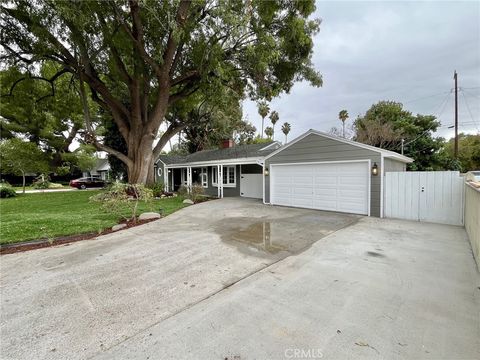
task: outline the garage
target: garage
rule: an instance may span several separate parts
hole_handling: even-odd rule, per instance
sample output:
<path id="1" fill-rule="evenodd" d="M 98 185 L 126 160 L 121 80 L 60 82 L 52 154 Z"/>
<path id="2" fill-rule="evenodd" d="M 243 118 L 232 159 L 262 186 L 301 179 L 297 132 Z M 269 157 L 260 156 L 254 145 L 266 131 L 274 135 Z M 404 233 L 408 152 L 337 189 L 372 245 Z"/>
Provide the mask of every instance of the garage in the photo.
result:
<path id="1" fill-rule="evenodd" d="M 406 171 L 406 165 L 414 160 L 395 152 L 364 144 L 311 129 L 299 137 L 284 145 L 265 157 L 264 162 L 264 204 L 305 208 L 383 217 L 384 187 L 384 177 L 386 172 L 393 171 Z"/>
<path id="2" fill-rule="evenodd" d="M 369 189 L 370 169 L 369 160 L 363 161 L 310 163 L 296 164 L 277 164 L 271 166 L 271 205 L 279 205 L 360 214 L 369 215 Z"/>

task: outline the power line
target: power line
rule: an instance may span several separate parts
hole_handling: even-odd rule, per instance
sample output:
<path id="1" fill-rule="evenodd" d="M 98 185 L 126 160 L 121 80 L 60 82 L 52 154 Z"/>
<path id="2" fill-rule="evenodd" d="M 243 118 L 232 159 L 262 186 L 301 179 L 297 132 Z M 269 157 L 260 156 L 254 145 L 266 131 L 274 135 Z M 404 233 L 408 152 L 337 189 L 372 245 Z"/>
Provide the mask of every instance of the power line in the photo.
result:
<path id="1" fill-rule="evenodd" d="M 464 100 L 469 114 L 471 119 L 475 124 L 475 128 L 476 127 L 479 132 L 480 130 L 480 129 L 477 123 L 472 114 L 470 107 L 468 103 L 465 95 L 463 91 L 461 91 Z"/>
<path id="2" fill-rule="evenodd" d="M 443 92 L 427 96 L 414 99 L 403 102 L 403 104 L 405 104 L 421 100 L 430 98 L 435 97 L 446 94 L 447 93 L 448 95 L 451 91 L 451 90 L 447 92 Z"/>
<path id="3" fill-rule="evenodd" d="M 473 97 L 480 98 L 480 96 L 472 93 L 469 91 L 465 91 L 465 88 L 462 88 L 462 89 L 466 94 L 471 96 Z"/>
<path id="4" fill-rule="evenodd" d="M 447 94 L 447 95 L 440 104 L 437 111 L 434 113 L 438 113 L 437 120 L 442 115 L 445 109 L 449 99 L 449 95 L 453 92 L 452 91 L 451 89 Z M 412 140 L 408 142 L 403 144 L 404 147 L 412 143 L 417 140 L 428 132 L 432 130 L 436 126 L 433 123 L 430 127 L 425 130 L 419 135 Z"/>

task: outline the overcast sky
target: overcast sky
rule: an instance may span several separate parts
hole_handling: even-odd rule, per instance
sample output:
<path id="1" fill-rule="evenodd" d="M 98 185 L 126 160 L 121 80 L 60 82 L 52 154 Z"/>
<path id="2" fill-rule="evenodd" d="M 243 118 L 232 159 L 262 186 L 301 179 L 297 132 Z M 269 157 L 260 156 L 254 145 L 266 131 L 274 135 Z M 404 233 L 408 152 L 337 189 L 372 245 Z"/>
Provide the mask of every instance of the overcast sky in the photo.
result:
<path id="1" fill-rule="evenodd" d="M 453 124 L 454 115 L 453 74 L 454 70 L 458 71 L 459 87 L 463 88 L 459 95 L 459 113 L 460 131 L 473 133 L 480 132 L 480 1 L 423 2 L 417 1 L 412 2 L 318 1 L 315 16 L 322 19 L 321 29 L 314 39 L 313 63 L 323 76 L 323 87 L 315 88 L 304 82 L 296 84 L 290 94 L 285 94 L 271 102 L 270 108 L 279 112 L 280 120 L 277 124 L 277 138 L 283 140 L 279 130 L 284 121 L 291 123 L 290 140 L 311 128 L 328 132 L 332 126 L 339 126 L 338 112 L 344 108 L 350 113 L 350 123 L 357 115 L 365 113 L 372 104 L 382 100 L 390 100 L 402 102 L 405 108 L 414 113 L 437 115 L 443 125 L 437 135 L 451 138 L 453 131 L 448 126 Z M 244 101 L 244 116 L 261 131 L 261 121 L 255 103 Z"/>

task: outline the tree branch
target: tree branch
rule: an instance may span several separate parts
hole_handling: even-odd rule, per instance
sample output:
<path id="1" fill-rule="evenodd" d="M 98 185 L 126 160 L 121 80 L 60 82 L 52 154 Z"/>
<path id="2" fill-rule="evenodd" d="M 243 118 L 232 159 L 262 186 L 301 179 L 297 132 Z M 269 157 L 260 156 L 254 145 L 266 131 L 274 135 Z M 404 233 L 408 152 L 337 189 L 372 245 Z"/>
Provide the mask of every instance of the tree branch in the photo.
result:
<path id="1" fill-rule="evenodd" d="M 184 74 L 179 76 L 174 79 L 171 80 L 171 85 L 172 87 L 184 82 L 193 78 L 199 77 L 199 72 L 196 70 L 190 70 L 192 71 L 188 71 Z"/>
<path id="2" fill-rule="evenodd" d="M 59 71 L 49 79 L 41 76 L 34 76 L 30 75 L 16 80 L 11 86 L 8 94 L 4 94 L 0 95 L 0 97 L 6 97 L 13 96 L 13 92 L 16 86 L 21 82 L 28 79 L 45 81 L 49 83 L 51 87 L 51 93 L 41 97 L 35 101 L 37 102 L 37 103 L 44 99 L 55 95 L 55 90 L 54 83 L 57 78 L 66 73 L 70 72 L 70 70 L 65 68 Z"/>
<path id="3" fill-rule="evenodd" d="M 166 131 L 164 132 L 156 146 L 154 147 L 153 152 L 153 159 L 156 160 L 167 143 L 168 141 L 180 131 L 184 129 L 187 125 L 188 124 L 181 124 L 175 121 L 171 123 L 170 124 Z"/>

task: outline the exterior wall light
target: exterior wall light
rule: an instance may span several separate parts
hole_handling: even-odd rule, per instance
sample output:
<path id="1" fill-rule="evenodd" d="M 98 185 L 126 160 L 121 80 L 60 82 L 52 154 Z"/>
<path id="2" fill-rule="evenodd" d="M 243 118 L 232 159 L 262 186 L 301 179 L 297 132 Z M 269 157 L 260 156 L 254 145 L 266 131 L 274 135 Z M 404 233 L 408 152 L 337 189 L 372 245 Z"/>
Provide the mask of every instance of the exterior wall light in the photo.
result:
<path id="1" fill-rule="evenodd" d="M 373 176 L 377 176 L 378 174 L 378 166 L 376 162 L 375 161 L 372 167 L 372 174 Z"/>
<path id="2" fill-rule="evenodd" d="M 265 176 L 269 176 L 269 172 L 268 168 L 265 168 L 264 173 Z"/>

